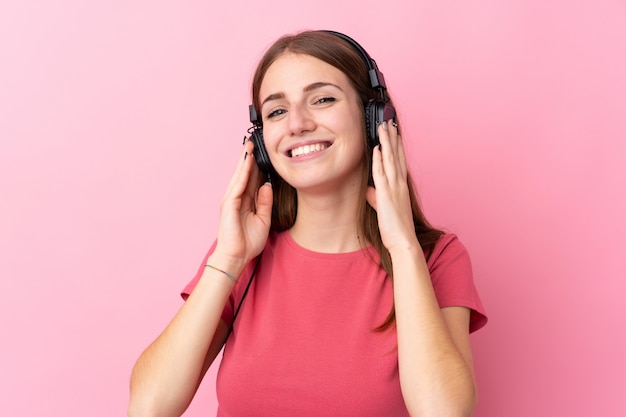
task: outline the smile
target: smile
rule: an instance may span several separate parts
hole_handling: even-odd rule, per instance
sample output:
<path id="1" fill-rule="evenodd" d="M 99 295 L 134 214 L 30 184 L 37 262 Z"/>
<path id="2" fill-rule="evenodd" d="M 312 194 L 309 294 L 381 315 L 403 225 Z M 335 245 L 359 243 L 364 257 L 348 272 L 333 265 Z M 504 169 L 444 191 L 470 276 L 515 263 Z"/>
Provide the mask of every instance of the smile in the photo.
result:
<path id="1" fill-rule="evenodd" d="M 327 142 L 322 143 L 310 144 L 298 147 L 293 149 L 289 151 L 291 157 L 298 157 L 303 156 L 322 151 L 326 149 L 331 145 Z"/>

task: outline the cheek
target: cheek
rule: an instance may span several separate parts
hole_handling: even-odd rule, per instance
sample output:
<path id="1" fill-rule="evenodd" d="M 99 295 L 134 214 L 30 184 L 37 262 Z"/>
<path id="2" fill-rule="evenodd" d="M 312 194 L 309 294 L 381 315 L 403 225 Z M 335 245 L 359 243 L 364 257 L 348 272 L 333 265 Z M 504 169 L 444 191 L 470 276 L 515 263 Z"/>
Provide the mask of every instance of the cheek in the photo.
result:
<path id="1" fill-rule="evenodd" d="M 269 153 L 273 153 L 277 145 L 278 139 L 278 131 L 274 123 L 272 126 L 264 126 L 263 131 L 263 141 Z"/>
<path id="2" fill-rule="evenodd" d="M 320 124 L 335 133 L 354 138 L 361 137 L 365 134 L 365 122 L 361 120 L 362 118 L 360 113 L 356 114 L 345 112 L 331 115 L 323 120 L 320 120 Z"/>
<path id="3" fill-rule="evenodd" d="M 347 111 L 343 115 L 341 123 L 343 124 L 344 130 L 349 132 L 356 136 L 361 136 L 365 134 L 365 118 L 364 113 L 360 107 L 354 105 Z"/>
<path id="4" fill-rule="evenodd" d="M 345 122 L 343 125 L 343 132 L 354 140 L 354 142 L 359 144 L 359 146 L 366 145 L 367 142 L 365 137 L 366 133 L 365 124 L 364 120 L 362 121 L 358 114 L 357 117 L 351 117 L 351 122 L 347 124 Z"/>

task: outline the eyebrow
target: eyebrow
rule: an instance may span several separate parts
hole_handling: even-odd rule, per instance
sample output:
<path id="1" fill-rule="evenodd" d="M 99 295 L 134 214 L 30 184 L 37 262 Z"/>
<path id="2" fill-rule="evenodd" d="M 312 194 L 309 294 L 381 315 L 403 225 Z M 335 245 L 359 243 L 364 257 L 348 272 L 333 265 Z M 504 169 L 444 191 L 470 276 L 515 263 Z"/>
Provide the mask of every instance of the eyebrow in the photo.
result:
<path id="1" fill-rule="evenodd" d="M 335 84 L 327 82 L 316 82 L 306 86 L 303 90 L 304 92 L 308 92 L 324 87 L 329 86 L 334 87 L 342 91 L 342 88 Z M 261 108 L 266 103 L 273 100 L 276 100 L 285 98 L 284 93 L 274 93 L 265 98 L 261 103 Z"/>

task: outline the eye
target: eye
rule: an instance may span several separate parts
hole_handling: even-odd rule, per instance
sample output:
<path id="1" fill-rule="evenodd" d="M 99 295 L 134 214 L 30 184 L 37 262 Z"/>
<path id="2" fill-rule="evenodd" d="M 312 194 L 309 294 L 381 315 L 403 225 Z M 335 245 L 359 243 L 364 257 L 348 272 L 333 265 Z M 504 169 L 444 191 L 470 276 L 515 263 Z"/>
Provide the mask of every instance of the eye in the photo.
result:
<path id="1" fill-rule="evenodd" d="M 335 101 L 337 100 L 333 97 L 327 96 L 329 97 L 322 97 L 317 100 L 316 100 L 314 104 L 327 104 Z"/>
<path id="2" fill-rule="evenodd" d="M 272 111 L 265 117 L 268 119 L 274 118 L 284 114 L 287 112 L 283 109 L 276 109 Z"/>

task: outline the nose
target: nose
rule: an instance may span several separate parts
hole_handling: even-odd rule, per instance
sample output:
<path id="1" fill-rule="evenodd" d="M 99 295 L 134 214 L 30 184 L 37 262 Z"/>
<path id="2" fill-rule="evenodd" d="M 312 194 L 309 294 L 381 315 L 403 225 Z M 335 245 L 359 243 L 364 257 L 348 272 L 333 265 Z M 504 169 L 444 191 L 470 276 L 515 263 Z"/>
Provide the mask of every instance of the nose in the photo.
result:
<path id="1" fill-rule="evenodd" d="M 307 132 L 313 131 L 316 126 L 315 120 L 309 110 L 306 106 L 298 105 L 294 105 L 289 109 L 288 116 L 288 126 L 291 136 L 297 136 Z"/>

